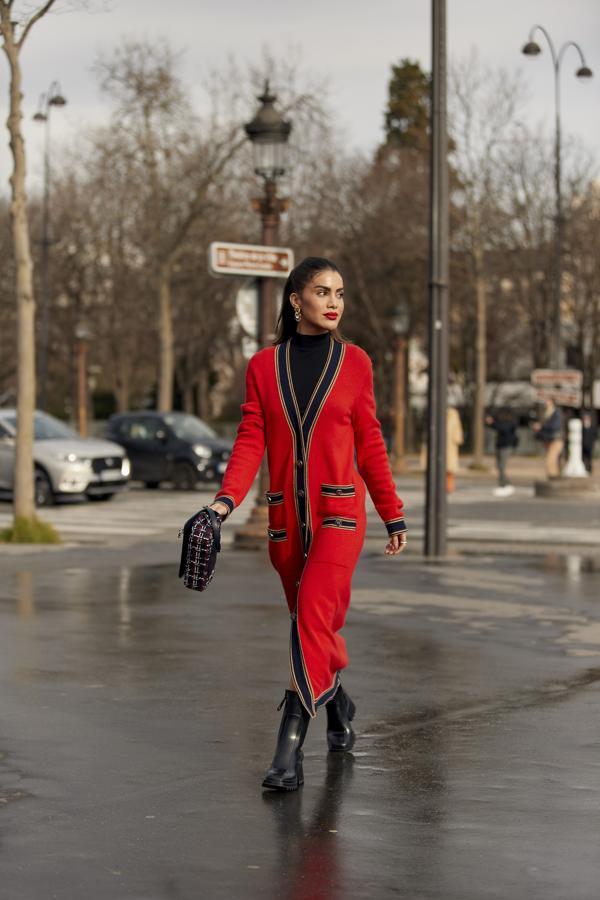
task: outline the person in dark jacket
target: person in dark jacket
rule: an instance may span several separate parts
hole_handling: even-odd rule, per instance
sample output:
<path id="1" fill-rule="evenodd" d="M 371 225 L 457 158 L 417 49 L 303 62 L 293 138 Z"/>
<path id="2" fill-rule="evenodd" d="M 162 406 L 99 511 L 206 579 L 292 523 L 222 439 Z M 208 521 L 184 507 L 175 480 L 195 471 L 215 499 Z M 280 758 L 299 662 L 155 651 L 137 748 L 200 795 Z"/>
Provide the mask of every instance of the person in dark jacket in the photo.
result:
<path id="1" fill-rule="evenodd" d="M 597 437 L 597 427 L 594 421 L 594 414 L 589 410 L 582 411 L 582 459 L 587 472 L 592 473 L 594 445 Z"/>
<path id="2" fill-rule="evenodd" d="M 507 464 L 510 454 L 518 444 L 517 427 L 517 422 L 511 410 L 507 407 L 503 407 L 494 415 L 486 416 L 485 423 L 496 432 L 496 459 L 498 474 L 498 486 L 494 492 L 497 496 L 507 496 L 514 492 L 514 488 L 507 479 Z"/>

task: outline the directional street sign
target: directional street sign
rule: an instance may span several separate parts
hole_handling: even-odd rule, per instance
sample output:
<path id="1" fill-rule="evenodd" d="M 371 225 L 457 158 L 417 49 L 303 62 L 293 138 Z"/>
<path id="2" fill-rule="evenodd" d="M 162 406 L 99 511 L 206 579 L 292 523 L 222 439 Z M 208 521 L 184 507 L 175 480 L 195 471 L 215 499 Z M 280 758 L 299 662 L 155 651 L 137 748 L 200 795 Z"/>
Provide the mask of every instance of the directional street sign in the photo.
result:
<path id="1" fill-rule="evenodd" d="M 557 405 L 578 408 L 582 405 L 583 372 L 576 370 L 535 369 L 531 375 L 531 383 L 536 389 L 536 397 L 540 400 L 553 399 Z"/>
<path id="2" fill-rule="evenodd" d="M 286 278 L 294 265 L 294 254 L 290 248 L 274 247 L 246 244 L 238 244 L 222 242 L 211 242 L 209 249 L 209 269 L 213 275 L 239 275 L 259 277 L 265 277 Z"/>
<path id="3" fill-rule="evenodd" d="M 531 381 L 534 386 L 539 387 L 558 387 L 581 388 L 583 383 L 583 373 L 578 370 L 567 370 L 537 369 L 531 373 Z"/>

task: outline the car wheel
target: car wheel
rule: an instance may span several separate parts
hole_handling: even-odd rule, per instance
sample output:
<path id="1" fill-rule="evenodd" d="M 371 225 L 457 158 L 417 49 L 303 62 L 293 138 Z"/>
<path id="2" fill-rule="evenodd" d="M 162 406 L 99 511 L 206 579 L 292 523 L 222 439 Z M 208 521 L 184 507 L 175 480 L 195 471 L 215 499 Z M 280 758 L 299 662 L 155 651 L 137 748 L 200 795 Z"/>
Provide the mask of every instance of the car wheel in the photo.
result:
<path id="1" fill-rule="evenodd" d="M 103 494 L 88 494 L 88 499 L 92 501 L 107 501 L 111 499 L 115 496 L 115 493 L 107 493 Z"/>
<path id="2" fill-rule="evenodd" d="M 194 489 L 197 483 L 197 473 L 193 466 L 184 462 L 180 462 L 174 466 L 172 479 L 174 490 L 185 491 L 189 491 Z"/>
<path id="3" fill-rule="evenodd" d="M 160 482 L 158 481 L 147 481 L 144 486 L 148 489 L 152 489 L 154 490 L 159 488 L 160 486 Z"/>
<path id="4" fill-rule="evenodd" d="M 52 485 L 48 476 L 42 469 L 36 468 L 35 473 L 35 483 L 34 487 L 35 495 L 35 505 L 38 507 L 48 507 L 53 505 L 55 500 Z"/>

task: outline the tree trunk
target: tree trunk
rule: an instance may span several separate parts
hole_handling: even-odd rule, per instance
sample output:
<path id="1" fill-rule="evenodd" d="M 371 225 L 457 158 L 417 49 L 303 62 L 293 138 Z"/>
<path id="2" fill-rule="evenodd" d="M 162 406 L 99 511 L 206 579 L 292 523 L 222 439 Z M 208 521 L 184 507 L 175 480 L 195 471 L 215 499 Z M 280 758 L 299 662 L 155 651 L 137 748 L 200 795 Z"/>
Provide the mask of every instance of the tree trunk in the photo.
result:
<path id="1" fill-rule="evenodd" d="M 129 409 L 130 399 L 130 368 L 128 364 L 121 361 L 118 371 L 116 382 L 115 397 L 116 395 L 117 411 L 120 413 L 125 412 Z"/>
<path id="2" fill-rule="evenodd" d="M 208 375 L 206 367 L 202 367 L 199 372 L 197 382 L 196 405 L 197 415 L 205 421 L 211 419 L 211 411 L 209 407 L 209 398 Z"/>
<path id="3" fill-rule="evenodd" d="M 35 406 L 35 303 L 33 293 L 33 265 L 31 256 L 25 184 L 26 165 L 24 141 L 21 126 L 22 113 L 21 72 L 18 47 L 15 41 L 14 30 L 7 5 L 1 4 L 1 21 L 4 44 L 3 48 L 8 59 L 10 70 L 10 109 L 7 123 L 10 137 L 10 147 L 13 159 L 13 172 L 11 178 L 11 216 L 16 268 L 17 336 L 17 433 L 15 450 L 14 511 L 15 518 L 34 518 L 33 418 Z"/>
<path id="4" fill-rule="evenodd" d="M 481 247 L 477 241 L 473 249 L 475 272 L 476 318 L 476 369 L 472 427 L 473 435 L 473 456 L 472 467 L 481 469 L 484 465 L 484 433 L 485 399 L 487 372 L 487 356 L 486 333 L 487 316 L 486 299 L 486 287 L 483 269 L 483 253 Z"/>
<path id="5" fill-rule="evenodd" d="M 184 412 L 194 415 L 194 391 L 193 386 L 188 381 L 183 388 L 183 408 Z"/>
<path id="6" fill-rule="evenodd" d="M 165 263 L 160 267 L 159 276 L 159 374 L 158 411 L 171 411 L 173 399 L 174 362 L 174 341 L 172 317 L 171 286 L 171 263 Z"/>

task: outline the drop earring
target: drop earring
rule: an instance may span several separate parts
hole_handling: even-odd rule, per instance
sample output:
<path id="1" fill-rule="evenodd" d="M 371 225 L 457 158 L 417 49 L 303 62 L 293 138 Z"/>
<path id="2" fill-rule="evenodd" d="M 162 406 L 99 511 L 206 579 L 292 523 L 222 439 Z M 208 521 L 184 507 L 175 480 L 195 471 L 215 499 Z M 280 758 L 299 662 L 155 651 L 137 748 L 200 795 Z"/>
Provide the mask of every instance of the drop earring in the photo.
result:
<path id="1" fill-rule="evenodd" d="M 300 308 L 296 307 L 295 310 L 294 316 L 296 321 L 300 321 L 301 317 L 301 312 Z"/>

